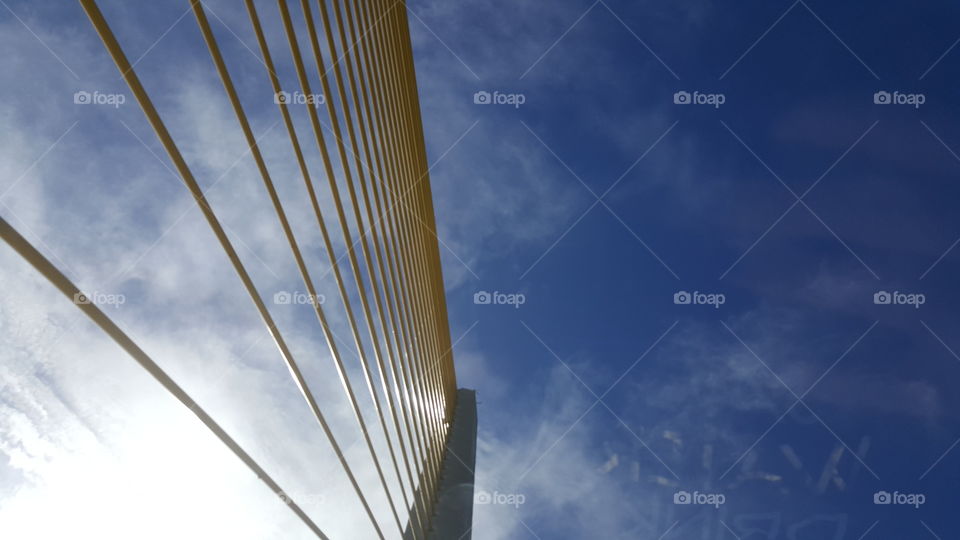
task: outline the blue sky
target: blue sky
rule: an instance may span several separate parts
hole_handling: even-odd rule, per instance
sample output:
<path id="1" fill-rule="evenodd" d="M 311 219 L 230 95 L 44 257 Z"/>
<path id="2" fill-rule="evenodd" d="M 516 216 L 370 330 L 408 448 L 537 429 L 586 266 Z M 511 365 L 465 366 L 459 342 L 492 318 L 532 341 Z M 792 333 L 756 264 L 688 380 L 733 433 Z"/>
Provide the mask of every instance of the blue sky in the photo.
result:
<path id="1" fill-rule="evenodd" d="M 459 384 L 479 391 L 477 491 L 523 504 L 476 504 L 474 538 L 792 539 L 955 538 L 954 481 L 960 470 L 955 382 L 960 376 L 956 286 L 960 139 L 954 120 L 960 12 L 949 3 L 844 5 L 812 0 L 723 4 L 601 1 L 590 3 L 412 2 L 408 4 Z M 237 282 L 78 6 L 7 1 L 0 15 L 3 61 L 0 211 L 84 288 L 128 299 L 110 313 L 301 498 L 323 526 L 339 538 L 369 535 L 329 452 Z M 134 518 L 163 503 L 172 517 L 156 535 L 212 530 L 229 520 L 235 537 L 297 537 L 299 527 L 224 449 L 8 250 L 3 250 L 0 397 L 0 530 L 37 539 L 57 534 L 56 524 L 36 525 L 41 509 L 69 512 L 61 523 L 99 537 L 124 537 L 124 522 L 103 525 L 119 506 Z M 303 290 L 277 226 L 191 15 L 185 2 L 138 5 L 104 1 L 103 10 L 147 86 L 259 286 L 265 291 Z M 317 233 L 282 134 L 245 12 L 226 2 L 208 2 L 221 45 L 284 199 L 333 313 L 340 308 Z M 359 437 L 330 369 L 322 336 L 304 305 L 273 308 L 297 355 L 318 358 L 307 369 L 342 441 Z M 258 3 L 282 79 L 294 81 L 274 4 Z M 120 107 L 75 105 L 76 91 L 126 94 Z M 877 492 L 924 496 L 922 506 L 873 504 Z M 474 303 L 483 291 L 524 295 L 522 306 Z M 721 506 L 674 504 L 677 492 L 724 496 Z M 477 93 L 524 96 L 521 106 L 474 103 Z M 674 303 L 680 291 L 720 296 L 722 305 Z M 348 445 L 351 459 L 363 463 L 363 443 Z M 684 104 L 682 92 L 722 105 Z M 373 474 L 359 466 L 362 482 L 376 490 Z M 903 293 L 885 303 L 878 292 Z M 333 325 L 348 336 L 342 315 Z"/>
<path id="2" fill-rule="evenodd" d="M 471 337 L 487 359 L 483 373 L 508 387 L 495 399 L 481 400 L 482 434 L 510 446 L 509 460 L 531 445 L 548 454 L 533 467 L 501 464 L 498 446 L 480 456 L 479 470 L 502 469 L 508 490 L 530 491 L 510 537 L 573 538 L 569 517 L 618 537 L 658 538 L 676 523 L 665 538 L 836 538 L 949 537 L 956 526 L 948 511 L 957 463 L 947 451 L 958 440 L 950 382 L 958 375 L 950 277 L 958 227 L 949 202 L 956 193 L 956 140 L 951 123 L 956 9 L 944 4 L 854 6 L 812 2 L 729 5 L 606 2 L 562 5 L 547 15 L 533 6 L 511 10 L 477 4 L 425 12 L 424 21 L 433 28 L 447 17 L 481 23 L 441 36 L 460 59 L 464 94 L 472 88 L 526 93 L 520 109 L 491 105 L 474 114 L 491 130 L 482 159 L 497 164 L 511 147 L 529 150 L 554 184 L 533 206 L 563 207 L 550 232 L 501 254 L 502 246 L 516 243 L 512 228 L 490 238 L 471 264 L 476 289 L 524 292 L 527 302 L 519 308 L 480 305 L 467 315 L 453 309 L 460 326 L 481 320 Z M 675 489 L 724 492 L 728 502 L 720 511 L 697 512 L 670 504 Z M 427 73 L 456 72 L 459 61 L 425 37 L 418 41 Z M 922 508 L 873 506 L 872 495 L 880 490 L 927 494 Z M 727 301 L 719 308 L 673 304 L 678 290 L 723 293 Z M 873 294 L 882 290 L 925 294 L 923 306 L 874 305 Z M 674 105 L 672 95 L 680 90 L 725 96 L 723 105 Z M 877 91 L 925 95 L 922 106 L 874 104 Z M 520 172 L 498 184 L 508 201 L 531 180 Z M 844 483 L 818 486 L 830 455 L 841 450 L 836 475 Z M 547 493 L 558 485 L 576 492 L 568 499 Z M 470 304 L 470 285 L 449 301 Z M 442 192 L 447 161 L 433 174 Z M 619 463 L 607 473 L 596 472 L 614 455 Z M 575 455 L 588 473 L 569 473 Z M 447 267 L 459 264 L 448 252 Z"/>

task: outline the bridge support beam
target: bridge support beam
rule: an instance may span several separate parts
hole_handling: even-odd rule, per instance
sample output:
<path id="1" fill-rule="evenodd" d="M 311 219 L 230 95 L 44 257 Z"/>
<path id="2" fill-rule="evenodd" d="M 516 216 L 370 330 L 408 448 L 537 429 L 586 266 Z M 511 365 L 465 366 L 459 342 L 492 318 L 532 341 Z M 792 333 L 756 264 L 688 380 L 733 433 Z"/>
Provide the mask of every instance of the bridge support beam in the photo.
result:
<path id="1" fill-rule="evenodd" d="M 431 529 L 427 534 L 427 540 L 470 540 L 473 517 L 474 489 L 474 473 L 476 461 L 477 420 L 476 391 L 467 389 L 457 389 L 457 403 L 444 454 L 444 458 L 436 497 L 435 512 L 431 520 Z M 403 538 L 409 539 L 413 538 L 408 525 Z"/>

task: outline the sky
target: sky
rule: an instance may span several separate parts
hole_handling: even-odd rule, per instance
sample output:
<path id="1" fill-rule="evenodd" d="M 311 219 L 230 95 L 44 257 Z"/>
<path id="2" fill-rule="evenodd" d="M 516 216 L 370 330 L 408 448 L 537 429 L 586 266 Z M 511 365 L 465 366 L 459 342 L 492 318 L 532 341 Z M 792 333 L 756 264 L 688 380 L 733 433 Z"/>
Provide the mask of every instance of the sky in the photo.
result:
<path id="1" fill-rule="evenodd" d="M 960 472 L 960 404 L 953 388 L 960 377 L 956 274 L 959 270 L 960 132 L 957 128 L 960 8 L 947 2 L 840 4 L 816 0 L 735 3 L 590 1 L 538 2 L 407 2 L 458 382 L 478 392 L 475 539 L 860 539 L 957 537 L 955 480 Z M 78 4 L 2 0 L 0 73 L 0 213 L 83 289 L 99 293 L 108 313 L 256 457 L 333 538 L 370 538 L 372 533 L 324 437 L 299 396 L 255 311 Z M 9 248 L 0 253 L 0 537 L 167 537 L 308 538 L 308 531 L 215 438 Z M 186 2 L 104 2 L 101 6 L 257 284 L 264 291 L 303 291 L 294 265 Z M 326 258 L 241 5 L 215 0 L 204 3 L 264 153 L 339 335 L 349 334 Z M 377 493 L 376 477 L 308 305 L 270 306 L 366 489 Z M 294 81 L 274 2 L 257 2 L 282 81 Z M 123 103 L 74 103 L 77 91 L 124 97 Z M 382 524 L 391 519 L 382 499 L 375 507 Z M 350 375 L 361 384 L 356 359 L 348 356 Z"/>

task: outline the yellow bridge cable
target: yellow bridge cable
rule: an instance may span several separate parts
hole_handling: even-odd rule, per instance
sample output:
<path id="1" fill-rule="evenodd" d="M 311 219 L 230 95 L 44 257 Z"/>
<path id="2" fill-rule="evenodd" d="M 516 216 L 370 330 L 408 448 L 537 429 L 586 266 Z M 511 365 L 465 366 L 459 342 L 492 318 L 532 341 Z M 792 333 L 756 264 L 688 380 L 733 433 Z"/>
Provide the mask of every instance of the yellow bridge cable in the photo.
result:
<path id="1" fill-rule="evenodd" d="M 369 246 L 364 228 L 354 181 L 342 136 L 342 132 L 328 79 L 316 30 L 308 0 L 301 0 L 301 6 L 305 17 L 309 40 L 313 53 L 323 92 L 341 166 L 346 185 L 354 219 L 357 225 L 363 259 L 367 270 L 367 276 L 373 290 L 374 303 L 384 335 L 384 342 L 388 362 L 392 362 L 389 341 L 386 337 L 387 328 L 385 323 L 376 275 L 371 259 Z M 352 247 L 348 252 L 372 346 L 382 390 L 386 398 L 386 408 L 393 421 L 401 447 L 403 447 L 403 440 L 392 392 L 389 387 L 389 379 L 380 345 L 380 339 L 376 330 L 376 322 L 373 318 L 360 266 L 352 249 L 353 243 L 342 205 L 337 205 L 337 211 L 341 218 L 341 228 L 345 238 L 345 243 Z M 337 189 L 335 180 L 331 177 L 331 190 Z M 339 64 L 334 62 L 333 66 L 339 76 Z M 279 4 L 285 9 L 285 0 L 280 0 Z M 287 30 L 293 35 L 293 28 L 288 26 Z M 343 112 L 346 118 L 348 109 L 344 108 Z M 358 168 L 357 175 L 363 174 Z M 402 453 L 406 461 L 406 452 Z M 336 196 L 335 201 L 341 200 Z M 332 57 L 335 52 L 331 50 Z"/>
<path id="2" fill-rule="evenodd" d="M 369 62 L 364 72 L 359 52 L 361 48 L 369 61 L 365 38 L 370 30 L 365 31 L 358 40 L 349 3 L 345 1 L 345 7 L 350 33 L 351 47 L 357 67 L 357 74 L 363 98 L 363 108 L 367 122 L 366 130 L 361 120 L 364 115 L 358 112 L 358 121 L 368 159 L 372 150 L 377 167 L 376 174 L 371 171 L 372 180 L 371 185 L 377 211 L 376 225 L 380 227 L 381 236 L 390 276 L 390 286 L 394 292 L 394 308 L 399 321 L 401 337 L 404 349 L 400 355 L 401 370 L 404 380 L 404 396 L 407 401 L 415 431 L 419 458 L 423 461 L 423 474 L 427 475 L 426 481 L 432 484 L 434 450 L 425 439 L 422 426 L 423 422 L 421 398 L 417 393 L 416 381 L 419 376 L 414 364 L 419 358 L 411 343 L 411 330 L 409 326 L 408 309 L 405 291 L 399 287 L 397 275 L 399 271 L 396 260 L 397 254 L 396 241 L 393 229 L 387 230 L 387 224 L 379 192 L 386 187 L 378 188 L 378 183 L 382 186 L 384 175 L 384 165 L 380 150 L 375 137 L 375 131 L 365 76 L 369 71 Z M 370 140 L 369 149 L 367 145 L 367 132 Z M 352 63 L 348 57 L 348 71 Z M 341 31 L 341 42 L 346 40 Z M 351 87 L 355 86 L 351 74 Z M 335 10 L 339 6 L 335 3 Z"/>
<path id="3" fill-rule="evenodd" d="M 331 0 L 333 18 L 325 0 L 316 0 L 332 68 L 327 70 L 309 0 L 300 1 L 322 91 L 358 237 L 355 243 L 316 106 L 307 98 L 305 105 L 324 168 L 372 348 L 372 358 L 367 354 L 349 295 L 287 103 L 277 100 L 345 309 L 362 371 L 387 445 L 410 529 L 405 530 L 335 338 L 322 306 L 312 304 L 345 393 L 365 441 L 399 534 L 418 540 L 430 531 L 445 446 L 456 401 L 456 382 L 427 157 L 405 3 L 401 0 Z M 226 233 L 94 0 L 79 1 L 232 265 L 274 341 L 298 389 L 320 425 L 378 537 L 386 538 L 367 498 L 286 343 Z M 200 0 L 189 0 L 200 30 L 264 184 L 307 291 L 314 298 L 318 297 L 313 280 Z M 208 427 L 320 538 L 328 538 L 236 442 L 95 305 L 81 303 L 78 307 Z M 67 297 L 81 292 L 1 217 L 0 236 Z M 276 0 L 303 95 L 313 96 L 286 0 Z M 275 96 L 283 93 L 253 0 L 244 0 Z M 332 93 L 328 73 L 332 69 L 338 95 Z M 380 384 L 375 383 L 370 363 L 375 365 Z M 354 250 L 360 244 L 363 265 Z M 393 423 L 392 435 L 384 412 Z"/>
<path id="4" fill-rule="evenodd" d="M 275 342 L 294 380 L 332 446 L 345 473 L 380 538 L 384 537 L 370 506 L 353 473 L 342 451 L 304 379 L 297 364 L 268 311 L 241 261 L 176 145 L 162 121 L 156 109 L 99 9 L 95 0 L 79 0 L 104 44 L 141 107 L 176 168 L 235 269 Z"/>
<path id="5" fill-rule="evenodd" d="M 202 5 L 198 2 L 192 4 L 196 19 L 235 112 L 276 212 L 295 259 L 305 285 L 312 298 L 318 298 L 316 290 L 275 188 L 252 131 L 207 19 Z M 366 442 L 398 528 L 402 532 L 403 528 L 388 487 L 350 382 L 344 367 L 333 335 L 319 302 L 312 302 L 342 383 Z"/>
<path id="6" fill-rule="evenodd" d="M 382 55 L 377 56 L 377 69 L 373 69 L 368 48 L 376 46 L 370 41 L 382 31 L 380 27 L 374 34 L 367 10 L 362 8 L 361 16 L 367 29 L 362 35 L 361 46 L 364 52 L 367 71 L 371 76 L 371 91 L 377 99 L 374 107 L 380 144 L 385 150 L 384 154 L 387 159 L 388 173 L 385 177 L 386 181 L 395 186 L 401 172 L 400 157 L 400 145 L 394 141 L 392 132 L 388 132 L 384 128 L 385 107 L 387 107 L 384 97 L 389 94 L 384 87 Z M 431 406 L 433 392 L 431 382 L 424 377 L 423 367 L 429 344 L 425 339 L 416 339 L 413 346 L 417 355 L 412 363 L 412 368 L 417 375 L 419 390 L 421 397 L 421 420 L 425 434 L 431 437 L 433 444 L 429 445 L 432 457 L 430 470 L 433 474 L 426 479 L 432 486 L 439 471 L 440 454 L 437 442 L 439 431 L 439 424 Z M 410 265 L 412 261 L 407 250 L 406 236 L 400 237 L 397 232 L 399 216 L 394 213 L 395 204 L 386 210 L 387 220 L 391 227 L 391 241 L 396 252 L 403 250 L 403 257 L 397 257 L 397 271 L 404 286 L 400 289 L 404 299 L 406 314 L 411 331 L 421 336 L 425 335 L 420 305 L 407 298 L 407 291 L 412 291 Z M 397 187 L 390 188 L 383 184 L 385 203 L 388 192 L 392 193 Z M 386 47 L 380 42 L 381 51 Z M 390 137 L 388 144 L 386 137 Z"/>
<path id="7" fill-rule="evenodd" d="M 394 355 L 388 333 L 393 334 L 397 355 L 400 354 L 399 338 L 392 309 L 392 302 L 380 251 L 380 244 L 370 202 L 365 175 L 346 91 L 344 85 L 340 61 L 346 59 L 347 70 L 352 83 L 354 75 L 344 32 L 338 2 L 334 2 L 344 55 L 338 57 L 327 7 L 323 0 L 319 0 L 320 13 L 330 55 L 339 59 L 332 62 L 343 115 L 351 145 L 360 191 L 370 228 L 361 235 L 368 272 L 380 324 L 384 334 L 385 350 L 393 381 L 393 388 L 397 403 L 402 403 L 401 383 L 397 365 L 400 360 Z M 416 486 L 410 467 L 408 457 L 400 430 L 395 407 L 384 377 L 384 392 L 388 394 L 388 401 L 390 405 L 406 470 L 411 486 Z M 387 299 L 393 331 L 388 331 L 379 289 L 376 269 L 384 283 L 383 295 Z M 348 164 L 344 162 L 343 167 L 347 174 L 347 182 L 351 189 L 351 196 L 359 229 L 363 232 L 363 221 L 350 182 Z M 373 267 L 366 243 L 366 233 L 371 235 L 377 268 Z M 316 46 L 316 37 L 312 23 L 307 23 L 315 53 L 319 58 L 321 53 Z M 416 506 L 414 515 L 423 521 L 423 510 L 418 494 L 415 490 Z M 413 444 L 413 437 L 407 416 L 400 411 L 409 441 Z M 332 121 L 338 144 L 342 148 L 344 143 L 338 133 L 338 120 L 333 116 Z M 360 123 L 358 101 L 355 85 L 351 83 L 351 93 Z M 307 0 L 301 0 L 305 16 L 312 19 Z M 374 182 L 368 153 L 367 158 L 367 171 L 371 173 L 370 182 Z M 333 105 L 332 96 L 327 96 L 328 107 Z M 318 60 L 318 67 L 322 67 L 322 60 Z M 366 140 L 364 132 L 364 147 L 366 150 Z M 344 158 L 345 154 L 341 149 L 340 155 Z"/>
<path id="8" fill-rule="evenodd" d="M 135 342 L 92 302 L 76 302 L 76 298 L 87 298 L 76 286 L 31 244 L 0 216 L 0 237 L 66 297 L 72 300 L 77 307 L 123 349 L 172 395 L 185 406 L 216 436 L 265 484 L 285 503 L 316 536 L 324 540 L 329 539 L 303 510 L 296 504 L 261 466 L 181 387 L 144 351 Z"/>

